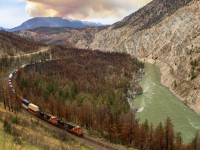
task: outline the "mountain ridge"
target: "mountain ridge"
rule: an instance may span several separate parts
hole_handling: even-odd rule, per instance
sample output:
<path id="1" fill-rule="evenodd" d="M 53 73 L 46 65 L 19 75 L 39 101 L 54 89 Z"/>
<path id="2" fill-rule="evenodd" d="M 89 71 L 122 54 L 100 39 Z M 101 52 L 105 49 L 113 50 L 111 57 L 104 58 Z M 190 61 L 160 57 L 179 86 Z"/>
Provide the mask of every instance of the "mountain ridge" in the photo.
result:
<path id="1" fill-rule="evenodd" d="M 4 28 L 0 26 L 0 30 L 6 30 Z"/>
<path id="2" fill-rule="evenodd" d="M 84 21 L 75 20 L 65 19 L 58 17 L 36 17 L 31 19 L 30 19 L 21 24 L 21 25 L 11 29 L 8 31 L 14 31 L 27 30 L 36 28 L 41 27 L 58 27 L 56 28 L 64 27 L 81 28 L 83 28 L 89 26 L 103 26 L 103 24 L 99 23 Z"/>
<path id="3" fill-rule="evenodd" d="M 9 32 L 5 31 L 1 30 L 3 31 L 0 31 L 0 54 L 11 56 L 13 56 L 17 54 L 22 54 L 32 52 L 37 50 L 42 47 L 48 47 L 44 44 L 43 44 L 29 40 L 26 39 Z"/>
<path id="4" fill-rule="evenodd" d="M 136 30 L 141 30 L 149 28 L 163 20 L 163 18 L 172 14 L 177 10 L 183 6 L 184 6 L 193 0 L 153 0 L 145 6 L 141 8 L 137 11 L 131 14 L 120 21 L 113 24 L 113 29 L 120 28 L 124 26 L 135 27 L 136 27 Z"/>

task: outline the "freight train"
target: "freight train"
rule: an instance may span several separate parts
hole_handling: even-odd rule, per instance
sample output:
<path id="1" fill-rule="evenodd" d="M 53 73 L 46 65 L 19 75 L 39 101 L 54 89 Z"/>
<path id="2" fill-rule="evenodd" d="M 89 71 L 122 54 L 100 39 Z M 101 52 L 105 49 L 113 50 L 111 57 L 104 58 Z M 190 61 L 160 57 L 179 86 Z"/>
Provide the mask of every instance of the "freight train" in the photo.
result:
<path id="1" fill-rule="evenodd" d="M 49 114 L 41 109 L 36 105 L 30 102 L 30 100 L 28 100 L 17 94 L 15 89 L 12 84 L 12 80 L 14 75 L 17 73 L 18 69 L 15 69 L 9 76 L 8 81 L 8 85 L 12 93 L 16 95 L 19 100 L 20 100 L 22 104 L 22 108 L 23 108 L 29 112 L 33 115 L 55 126 L 62 129 L 66 130 L 66 131 L 78 136 L 82 137 L 83 135 L 83 131 L 79 126 L 73 125 L 58 118 L 57 117 L 50 114 Z M 28 65 L 26 64 L 24 65 L 22 65 L 21 68 L 22 69 Z"/>

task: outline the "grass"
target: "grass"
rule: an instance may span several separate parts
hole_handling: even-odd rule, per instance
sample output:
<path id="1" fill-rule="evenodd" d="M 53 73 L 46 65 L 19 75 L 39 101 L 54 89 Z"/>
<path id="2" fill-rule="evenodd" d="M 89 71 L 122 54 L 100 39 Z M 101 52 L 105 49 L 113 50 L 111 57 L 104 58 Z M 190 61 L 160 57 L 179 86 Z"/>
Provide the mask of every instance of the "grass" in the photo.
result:
<path id="1" fill-rule="evenodd" d="M 31 145 L 32 144 L 25 142 L 27 141 L 24 141 L 19 138 L 15 137 L 10 134 L 4 132 L 3 129 L 3 124 L 4 123 L 0 122 L 0 150 L 31 150 L 29 149 L 34 150 L 41 150 L 43 149 L 37 146 Z"/>
<path id="2" fill-rule="evenodd" d="M 67 137 L 66 136 L 66 140 L 63 141 L 62 137 L 55 133 L 50 132 L 48 129 L 46 129 L 38 123 L 38 120 L 29 117 L 22 113 L 19 113 L 16 120 L 16 116 L 11 112 L 7 110 L 3 109 L 3 105 L 1 102 L 0 104 L 0 150 L 60 150 L 64 149 L 69 150 L 88 150 L 89 148 L 83 144 L 82 144 Z M 8 121 L 9 119 L 9 123 L 11 126 L 12 130 L 10 134 L 5 132 L 3 128 L 3 121 L 6 117 Z"/>

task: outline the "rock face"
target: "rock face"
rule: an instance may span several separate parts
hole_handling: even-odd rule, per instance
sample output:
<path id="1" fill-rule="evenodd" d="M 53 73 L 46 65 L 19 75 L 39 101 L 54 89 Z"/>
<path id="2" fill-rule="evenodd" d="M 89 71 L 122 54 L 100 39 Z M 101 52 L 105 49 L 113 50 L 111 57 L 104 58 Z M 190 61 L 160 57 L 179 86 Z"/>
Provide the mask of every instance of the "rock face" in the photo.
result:
<path id="1" fill-rule="evenodd" d="M 54 32 L 28 31 L 21 32 L 18 34 L 40 41 L 44 41 L 47 43 L 51 43 L 56 44 L 56 40 L 60 44 L 66 45 L 70 43 L 73 47 L 96 49 L 110 51 L 126 52 L 143 60 L 155 63 L 160 67 L 162 74 L 162 78 L 161 82 L 166 86 L 196 112 L 200 115 L 200 39 L 200 1 L 194 0 L 154 0 L 146 6 L 135 13 L 125 18 L 121 21 L 111 26 L 97 29 L 98 28 L 90 28 L 82 30 L 75 30 L 65 29 L 67 33 L 58 31 Z M 153 11 L 154 7 L 156 11 Z"/>
<path id="2" fill-rule="evenodd" d="M 139 58 L 153 59 L 156 63 L 161 69 L 162 74 L 162 78 L 161 82 L 166 86 L 170 88 L 171 91 L 181 99 L 196 112 L 200 115 L 200 75 L 198 75 L 200 72 L 200 5 L 200 1 L 193 1 L 174 12 L 172 15 L 165 18 L 159 23 L 155 25 L 150 28 L 139 31 L 132 30 L 130 27 L 126 27 L 114 30 L 113 30 L 112 26 L 95 34 L 93 41 L 89 46 L 84 44 L 86 40 L 80 41 L 75 45 L 78 47 L 88 47 L 94 49 L 105 49 L 108 51 L 119 51 L 126 52 Z"/>

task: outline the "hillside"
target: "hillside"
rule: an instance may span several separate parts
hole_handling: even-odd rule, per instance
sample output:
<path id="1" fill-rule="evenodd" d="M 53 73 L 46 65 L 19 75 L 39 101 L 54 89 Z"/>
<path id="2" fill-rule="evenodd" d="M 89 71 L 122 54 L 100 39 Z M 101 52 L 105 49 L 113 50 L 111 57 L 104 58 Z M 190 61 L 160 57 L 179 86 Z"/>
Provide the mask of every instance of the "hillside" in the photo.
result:
<path id="1" fill-rule="evenodd" d="M 45 47 L 45 44 L 43 44 L 29 40 L 26 39 L 9 32 L 4 31 L 0 31 L 0 54 L 9 55 L 9 56 L 13 56 L 17 54 L 21 54 L 28 53 L 36 51 L 40 48 L 43 47 Z"/>
<path id="2" fill-rule="evenodd" d="M 37 18 L 33 18 L 23 23 L 19 26 L 9 30 L 10 31 L 16 31 L 32 29 L 40 27 L 55 27 L 59 28 L 64 27 L 79 28 L 83 28 L 89 26 L 103 26 L 102 24 L 98 23 L 82 21 L 76 20 L 72 20 L 64 19 L 57 17 L 35 17 Z"/>
<path id="3" fill-rule="evenodd" d="M 61 45 L 69 45 L 73 47 L 95 49 L 107 51 L 115 51 L 126 52 L 132 55 L 147 61 L 155 62 L 161 69 L 162 73 L 162 77 L 161 81 L 165 86 L 169 87 L 171 91 L 181 99 L 196 112 L 200 115 L 200 75 L 199 77 L 200 69 L 199 65 L 200 61 L 200 43 L 199 45 L 200 37 L 200 2 L 195 0 L 188 0 L 184 1 L 180 0 L 167 0 L 155 0 L 145 6 L 135 13 L 118 22 L 111 26 L 99 29 L 92 28 L 80 31 L 76 30 L 68 30 L 67 34 L 60 31 L 53 33 L 47 31 L 40 34 L 38 31 L 28 31 L 20 32 L 19 35 L 32 38 L 38 41 L 45 41 L 45 43 L 50 43 L 55 44 L 57 40 Z"/>
<path id="4" fill-rule="evenodd" d="M 130 15 L 126 17 L 122 20 L 114 24 L 112 27 L 114 29 L 125 27 L 134 28 L 136 31 L 145 29 L 149 28 L 163 20 L 165 17 L 169 16 L 174 13 L 174 12 L 188 3 L 192 1 L 193 0 L 154 0 L 142 8 L 137 11 L 137 12 Z"/>
<path id="5" fill-rule="evenodd" d="M 18 113 L 16 118 L 16 114 L 8 110 L 8 108 L 6 109 L 5 110 L 2 102 L 2 98 L 0 98 L 0 114 L 1 112 L 0 121 L 0 145 L 1 149 L 8 150 L 14 149 L 17 150 L 22 150 L 20 149 L 27 150 L 47 150 L 51 149 L 53 150 L 64 149 L 85 150 L 89 150 L 90 148 L 71 139 L 65 135 L 61 133 L 60 134 L 56 133 L 55 133 L 41 124 L 38 120 L 31 117 L 26 114 L 22 113 Z"/>
<path id="6" fill-rule="evenodd" d="M 85 39 L 89 40 L 88 41 L 84 41 L 86 42 L 85 44 L 92 42 L 91 40 L 93 40 L 96 33 L 103 28 L 105 28 L 106 27 L 93 28 L 90 27 L 82 29 L 68 28 L 38 28 L 30 30 L 26 31 L 28 30 L 17 32 L 15 32 L 19 35 L 25 38 L 26 38 L 40 42 L 41 42 L 52 45 L 62 45 L 66 47 L 76 47 L 76 43 L 78 43 L 78 41 L 82 41 Z"/>
<path id="7" fill-rule="evenodd" d="M 65 101 L 69 104 L 74 101 L 78 106 L 82 106 L 87 102 L 96 107 L 101 106 L 105 106 L 108 112 L 118 115 L 125 113 L 129 110 L 129 105 L 126 99 L 129 96 L 126 93 L 128 89 L 137 93 L 142 93 L 141 89 L 136 80 L 138 75 L 140 74 L 139 69 L 143 67 L 143 64 L 136 59 L 127 54 L 121 53 L 107 53 L 99 51 L 95 51 L 75 49 L 70 49 L 55 47 L 52 58 L 63 58 L 53 60 L 27 67 L 27 68 L 24 72 L 20 72 L 17 80 L 17 84 L 19 88 L 22 92 L 24 97 L 29 97 L 31 91 L 35 96 L 32 101 L 44 108 L 58 116 L 60 115 L 58 110 L 56 110 L 56 105 L 53 111 L 51 105 L 56 101 L 60 101 L 64 105 L 66 105 Z M 45 101 L 49 101 L 49 105 L 44 105 L 47 103 L 40 103 L 40 96 Z M 68 115 L 67 118 L 73 120 L 75 117 Z M 32 81 L 28 81 L 28 77 L 32 77 Z M 41 78 L 41 73 L 43 75 Z M 48 81 L 51 79 L 51 82 Z M 37 85 L 34 83 L 37 82 Z M 60 117 L 63 118 L 64 116 Z"/>

